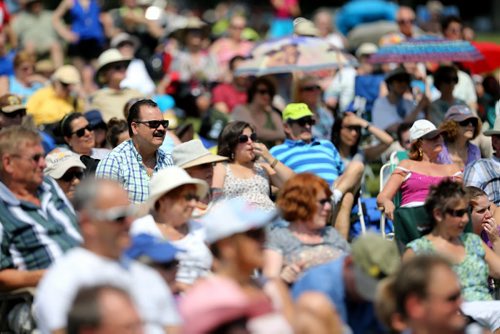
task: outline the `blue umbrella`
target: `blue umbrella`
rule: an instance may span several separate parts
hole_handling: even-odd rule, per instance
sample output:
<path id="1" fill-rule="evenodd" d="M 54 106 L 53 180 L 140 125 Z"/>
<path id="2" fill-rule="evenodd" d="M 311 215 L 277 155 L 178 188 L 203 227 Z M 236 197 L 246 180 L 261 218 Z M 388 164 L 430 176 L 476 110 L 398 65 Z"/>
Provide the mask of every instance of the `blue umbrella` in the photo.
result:
<path id="1" fill-rule="evenodd" d="M 383 46 L 374 54 L 368 59 L 372 63 L 392 63 L 415 62 L 430 62 L 453 61 L 476 61 L 483 58 L 482 54 L 468 41 L 460 40 L 449 40 L 435 36 L 424 35 L 413 39 L 409 39 L 397 44 L 392 44 Z"/>

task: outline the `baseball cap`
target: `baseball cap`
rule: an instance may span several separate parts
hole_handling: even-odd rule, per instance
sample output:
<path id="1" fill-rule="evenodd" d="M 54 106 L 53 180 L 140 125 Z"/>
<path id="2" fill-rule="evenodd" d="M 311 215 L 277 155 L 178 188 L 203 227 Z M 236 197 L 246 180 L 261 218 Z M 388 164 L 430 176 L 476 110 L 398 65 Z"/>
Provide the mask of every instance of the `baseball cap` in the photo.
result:
<path id="1" fill-rule="evenodd" d="M 433 138 L 440 134 L 441 130 L 437 129 L 435 125 L 429 121 L 424 119 L 415 121 L 410 129 L 410 141 L 413 142 L 421 138 L 426 139 Z"/>
<path id="2" fill-rule="evenodd" d="M 471 118 L 477 118 L 473 113 L 470 108 L 464 105 L 454 105 L 448 109 L 444 117 L 447 120 L 452 120 L 458 122 Z"/>
<path id="3" fill-rule="evenodd" d="M 376 44 L 372 43 L 363 43 L 356 49 L 355 56 L 358 58 L 365 55 L 370 55 L 376 53 L 378 50 L 378 48 Z"/>
<path id="4" fill-rule="evenodd" d="M 354 265 L 354 279 L 357 291 L 361 297 L 368 301 L 374 301 L 377 286 L 380 280 L 395 273 L 399 266 L 401 261 L 398 249 L 395 242 L 385 239 L 381 236 L 374 233 L 367 233 L 354 241 L 351 248 L 351 254 Z"/>
<path id="5" fill-rule="evenodd" d="M 404 68 L 398 67 L 397 68 L 391 71 L 386 74 L 384 79 L 386 83 L 389 83 L 395 80 L 405 81 L 409 83 L 410 83 L 411 80 L 411 76 Z"/>
<path id="6" fill-rule="evenodd" d="M 125 255 L 130 258 L 138 260 L 140 259 L 146 262 L 164 264 L 173 261 L 177 259 L 177 254 L 185 251 L 176 247 L 169 242 L 165 240 L 146 233 L 142 233 L 132 237 L 131 246 L 125 251 Z"/>
<path id="7" fill-rule="evenodd" d="M 11 94 L 6 94 L 0 97 L 0 110 L 4 113 L 10 113 L 22 110 L 26 110 L 26 106 L 23 104 L 21 99 L 19 96 Z"/>
<path id="8" fill-rule="evenodd" d="M 81 83 L 80 75 L 78 71 L 75 66 L 69 65 L 64 65 L 56 70 L 53 75 L 52 80 L 58 81 L 63 83 L 66 84 L 72 84 L 76 85 Z"/>
<path id="9" fill-rule="evenodd" d="M 314 115 L 307 105 L 304 103 L 291 103 L 287 105 L 283 111 L 282 116 L 284 121 L 291 120 L 297 120 L 301 118 Z"/>
<path id="10" fill-rule="evenodd" d="M 49 176 L 55 179 L 61 178 L 66 172 L 68 170 L 73 167 L 78 167 L 84 169 L 86 168 L 80 159 L 79 155 L 76 154 L 70 151 L 61 151 L 48 154 L 45 159 L 46 161 L 46 167 L 44 170 L 44 174 Z"/>
<path id="11" fill-rule="evenodd" d="M 252 205 L 241 198 L 232 198 L 234 199 L 224 200 L 216 203 L 210 211 L 200 219 L 201 223 L 206 227 L 206 241 L 210 244 L 235 234 L 263 227 L 278 217 L 278 210 L 266 211 Z"/>
<path id="12" fill-rule="evenodd" d="M 198 139 L 194 139 L 175 146 L 172 152 L 172 155 L 175 165 L 184 169 L 205 164 L 210 163 L 218 162 L 227 160 L 229 158 L 213 154 L 207 149 L 204 146 L 202 142 Z"/>

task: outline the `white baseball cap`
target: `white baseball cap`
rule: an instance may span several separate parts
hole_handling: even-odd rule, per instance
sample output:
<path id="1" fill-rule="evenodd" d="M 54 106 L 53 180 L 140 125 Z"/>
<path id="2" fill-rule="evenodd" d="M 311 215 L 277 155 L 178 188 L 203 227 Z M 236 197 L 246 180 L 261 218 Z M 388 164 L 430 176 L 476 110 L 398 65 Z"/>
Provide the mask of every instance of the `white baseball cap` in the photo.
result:
<path id="1" fill-rule="evenodd" d="M 410 142 L 413 142 L 421 138 L 424 139 L 434 138 L 441 133 L 441 130 L 437 129 L 435 125 L 427 120 L 424 119 L 415 121 L 410 129 Z"/>
<path id="2" fill-rule="evenodd" d="M 213 208 L 205 215 L 201 219 L 201 223 L 206 227 L 206 241 L 210 244 L 235 234 L 245 232 L 254 229 L 261 228 L 277 218 L 278 214 L 277 210 L 266 211 L 251 205 L 241 198 L 232 198 L 234 199 L 224 200 L 215 204 Z"/>
<path id="3" fill-rule="evenodd" d="M 70 168 L 75 167 L 86 169 L 85 165 L 81 161 L 79 155 L 76 154 L 70 151 L 60 151 L 58 152 L 51 153 L 46 156 L 46 167 L 44 170 L 44 174 L 49 176 L 55 179 L 61 178 Z"/>

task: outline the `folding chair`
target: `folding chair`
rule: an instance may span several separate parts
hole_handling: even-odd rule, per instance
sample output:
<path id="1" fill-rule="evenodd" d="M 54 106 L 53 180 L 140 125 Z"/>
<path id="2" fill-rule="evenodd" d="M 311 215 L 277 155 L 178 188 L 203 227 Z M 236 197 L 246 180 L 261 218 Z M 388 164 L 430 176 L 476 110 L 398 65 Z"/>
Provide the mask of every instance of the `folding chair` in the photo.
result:
<path id="1" fill-rule="evenodd" d="M 23 288 L 12 291 L 0 293 L 0 333 L 13 333 L 8 324 L 8 314 L 16 304 L 21 303 L 25 303 L 31 307 L 34 298 L 35 290 L 34 288 Z"/>

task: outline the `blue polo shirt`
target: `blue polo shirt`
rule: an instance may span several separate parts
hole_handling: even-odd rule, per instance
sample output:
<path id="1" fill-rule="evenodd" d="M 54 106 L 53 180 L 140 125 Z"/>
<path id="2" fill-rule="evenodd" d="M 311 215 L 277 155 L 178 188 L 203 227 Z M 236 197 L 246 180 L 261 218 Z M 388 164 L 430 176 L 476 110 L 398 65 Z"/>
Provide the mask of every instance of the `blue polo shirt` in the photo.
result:
<path id="1" fill-rule="evenodd" d="M 343 172 L 345 168 L 339 153 L 331 141 L 325 140 L 318 140 L 314 138 L 309 144 L 301 140 L 296 140 L 286 139 L 284 143 L 271 148 L 270 153 L 277 159 L 297 173 L 308 172 L 314 173 L 327 181 L 330 186 Z"/>

